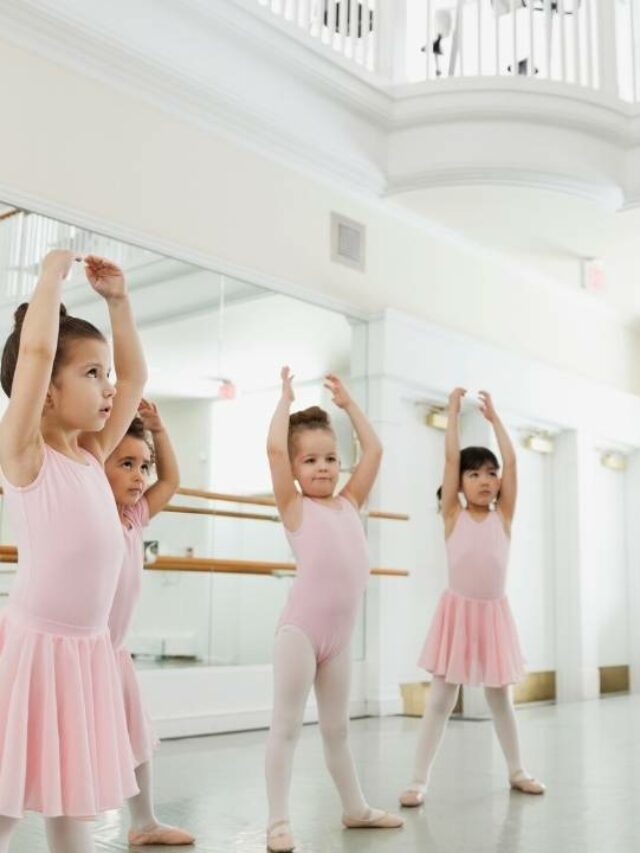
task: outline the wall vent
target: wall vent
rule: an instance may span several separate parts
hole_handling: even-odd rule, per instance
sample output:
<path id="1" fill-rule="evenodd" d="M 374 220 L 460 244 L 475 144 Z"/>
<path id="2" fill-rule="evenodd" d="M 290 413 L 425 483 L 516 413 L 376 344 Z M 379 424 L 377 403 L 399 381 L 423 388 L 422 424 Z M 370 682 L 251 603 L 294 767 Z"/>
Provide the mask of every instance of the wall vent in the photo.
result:
<path id="1" fill-rule="evenodd" d="M 335 213 L 331 213 L 331 257 L 332 261 L 344 264 L 352 268 L 365 272 L 366 227 L 360 223 Z"/>

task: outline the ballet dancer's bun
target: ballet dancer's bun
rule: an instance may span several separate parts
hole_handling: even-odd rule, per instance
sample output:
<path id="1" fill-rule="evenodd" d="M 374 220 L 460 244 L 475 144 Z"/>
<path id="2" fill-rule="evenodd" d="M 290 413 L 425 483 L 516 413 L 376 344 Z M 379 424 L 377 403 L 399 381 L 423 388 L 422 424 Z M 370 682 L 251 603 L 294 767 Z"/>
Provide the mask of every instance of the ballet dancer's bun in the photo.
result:
<path id="1" fill-rule="evenodd" d="M 333 432 L 328 413 L 318 406 L 313 406 L 290 415 L 289 422 L 288 442 L 290 455 L 292 453 L 296 436 L 304 431 L 313 430 L 324 430 Z"/>
<path id="2" fill-rule="evenodd" d="M 306 409 L 291 414 L 289 420 L 290 428 L 297 427 L 305 427 L 309 429 L 326 428 L 330 428 L 330 421 L 328 413 L 318 406 L 313 406 Z"/>

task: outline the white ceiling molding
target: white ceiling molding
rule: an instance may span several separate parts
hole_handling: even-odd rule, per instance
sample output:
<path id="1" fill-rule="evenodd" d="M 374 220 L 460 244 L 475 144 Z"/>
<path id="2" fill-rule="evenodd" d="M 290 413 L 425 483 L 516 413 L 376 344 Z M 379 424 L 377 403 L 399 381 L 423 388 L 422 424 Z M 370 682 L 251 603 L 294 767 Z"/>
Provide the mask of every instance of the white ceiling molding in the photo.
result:
<path id="1" fill-rule="evenodd" d="M 421 173 L 396 178 L 390 181 L 387 190 L 388 195 L 395 196 L 428 188 L 447 186 L 501 185 L 526 187 L 553 191 L 595 202 L 610 210 L 617 210 L 623 206 L 624 198 L 621 188 L 608 183 L 575 179 L 559 174 L 541 170 L 537 171 L 519 167 L 511 167 L 499 165 L 471 166 L 462 165 L 432 169 Z"/>

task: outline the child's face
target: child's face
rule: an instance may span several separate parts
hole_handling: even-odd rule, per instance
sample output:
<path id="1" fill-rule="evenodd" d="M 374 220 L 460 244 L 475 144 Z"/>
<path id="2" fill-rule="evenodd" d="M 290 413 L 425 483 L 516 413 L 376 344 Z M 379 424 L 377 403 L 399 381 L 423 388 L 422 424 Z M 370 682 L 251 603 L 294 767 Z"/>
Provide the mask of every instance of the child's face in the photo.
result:
<path id="1" fill-rule="evenodd" d="M 149 448 L 144 440 L 131 436 L 125 436 L 107 460 L 105 464 L 105 471 L 113 492 L 117 504 L 123 506 L 131 506 L 136 504 L 144 494 L 147 488 L 151 467 L 151 454 Z"/>
<path id="2" fill-rule="evenodd" d="M 478 469 L 465 471 L 461 479 L 461 488 L 469 506 L 488 508 L 498 497 L 500 486 L 499 470 L 490 463 L 486 463 Z"/>
<path id="3" fill-rule="evenodd" d="M 336 444 L 336 438 L 332 432 L 324 429 L 302 430 L 295 436 L 293 453 L 291 461 L 294 477 L 298 482 L 303 493 L 310 497 L 326 498 L 332 496 L 337 484 L 339 473 L 339 461 Z"/>
<path id="4" fill-rule="evenodd" d="M 56 372 L 55 379 L 50 383 L 45 410 L 45 414 L 53 417 L 68 429 L 97 432 L 103 429 L 110 415 L 115 393 L 115 388 L 109 379 L 110 369 L 110 351 L 107 343 L 98 339 L 78 339 L 69 343 L 65 360 Z"/>

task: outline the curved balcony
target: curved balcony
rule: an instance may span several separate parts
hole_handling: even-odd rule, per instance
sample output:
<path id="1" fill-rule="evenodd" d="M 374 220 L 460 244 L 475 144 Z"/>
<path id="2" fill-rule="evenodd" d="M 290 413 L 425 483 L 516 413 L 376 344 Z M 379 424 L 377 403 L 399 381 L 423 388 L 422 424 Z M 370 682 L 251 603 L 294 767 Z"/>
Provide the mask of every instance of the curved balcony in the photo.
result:
<path id="1" fill-rule="evenodd" d="M 484 184 L 511 185 L 558 191 L 617 209 L 640 202 L 640 57 L 640 0 L 249 0 L 257 12 L 381 92 L 388 96 L 386 191 L 420 213 L 419 191 L 441 186 Z"/>

